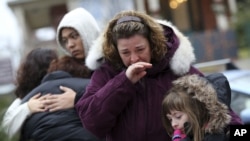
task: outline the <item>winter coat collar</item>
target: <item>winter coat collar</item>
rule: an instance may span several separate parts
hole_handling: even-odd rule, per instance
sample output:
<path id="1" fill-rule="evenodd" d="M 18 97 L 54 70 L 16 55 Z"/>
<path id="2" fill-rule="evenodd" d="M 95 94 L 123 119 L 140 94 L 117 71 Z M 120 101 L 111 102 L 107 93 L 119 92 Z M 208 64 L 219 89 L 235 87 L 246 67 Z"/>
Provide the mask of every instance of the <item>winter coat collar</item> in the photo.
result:
<path id="1" fill-rule="evenodd" d="M 41 82 L 43 83 L 47 81 L 59 79 L 72 77 L 68 72 L 62 71 L 55 71 L 50 73 L 49 73 L 43 77 L 43 78 Z"/>
<path id="2" fill-rule="evenodd" d="M 162 25 L 165 31 L 165 35 L 168 40 L 166 44 L 168 45 L 168 52 L 165 59 L 169 65 L 171 70 L 177 75 L 182 75 L 188 72 L 190 68 L 190 66 L 195 60 L 195 56 L 193 50 L 193 48 L 190 42 L 187 37 L 182 34 L 178 29 L 169 22 L 167 21 L 160 20 L 156 20 L 158 23 Z M 102 42 L 104 37 L 102 35 L 98 37 L 98 38 L 94 43 L 92 47 L 90 48 L 89 53 L 86 58 L 86 66 L 92 70 L 95 70 L 99 68 L 104 61 L 103 58 Z"/>

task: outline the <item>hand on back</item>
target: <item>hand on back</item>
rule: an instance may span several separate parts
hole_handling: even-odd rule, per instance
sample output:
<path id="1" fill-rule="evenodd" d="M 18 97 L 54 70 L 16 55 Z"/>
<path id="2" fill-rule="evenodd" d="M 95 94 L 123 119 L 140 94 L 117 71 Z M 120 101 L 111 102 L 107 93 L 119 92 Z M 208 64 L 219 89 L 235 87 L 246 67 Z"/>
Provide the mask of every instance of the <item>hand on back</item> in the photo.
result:
<path id="1" fill-rule="evenodd" d="M 42 112 L 46 111 L 45 105 L 45 101 L 43 100 L 45 100 L 45 96 L 41 96 L 40 92 L 39 94 L 37 94 L 31 98 L 28 102 L 28 106 L 32 114 L 33 113 Z"/>
<path id="2" fill-rule="evenodd" d="M 50 94 L 46 95 L 46 101 L 45 99 L 46 109 L 47 109 L 51 112 L 72 108 L 74 107 L 74 102 L 76 94 L 77 93 L 73 90 L 67 87 L 60 86 L 60 89 L 65 92 L 61 94 Z"/>

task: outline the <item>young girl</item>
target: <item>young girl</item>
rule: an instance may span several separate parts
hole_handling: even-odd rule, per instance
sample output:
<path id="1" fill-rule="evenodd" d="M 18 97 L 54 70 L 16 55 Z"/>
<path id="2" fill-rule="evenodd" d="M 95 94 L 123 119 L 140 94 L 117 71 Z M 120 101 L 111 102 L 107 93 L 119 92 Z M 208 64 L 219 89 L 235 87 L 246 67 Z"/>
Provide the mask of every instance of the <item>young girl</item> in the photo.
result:
<path id="1" fill-rule="evenodd" d="M 196 141 L 223 141 L 227 139 L 224 129 L 230 122 L 231 117 L 228 113 L 228 107 L 224 104 L 219 101 L 215 90 L 211 84 L 203 77 L 196 75 L 188 75 L 178 79 L 173 82 L 173 87 L 169 91 L 163 101 L 162 106 L 162 112 L 163 124 L 168 134 L 172 136 L 173 141 L 189 140 Z"/>

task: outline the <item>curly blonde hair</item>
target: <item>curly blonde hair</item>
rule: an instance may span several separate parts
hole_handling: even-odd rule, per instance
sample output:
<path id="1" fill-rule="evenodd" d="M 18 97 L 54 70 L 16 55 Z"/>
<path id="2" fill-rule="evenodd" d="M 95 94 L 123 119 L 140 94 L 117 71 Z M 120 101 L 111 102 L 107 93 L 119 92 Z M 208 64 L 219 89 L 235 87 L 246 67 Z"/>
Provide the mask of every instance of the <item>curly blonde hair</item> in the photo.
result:
<path id="1" fill-rule="evenodd" d="M 109 61 L 113 64 L 115 68 L 120 68 L 124 67 L 124 64 L 123 64 L 118 52 L 117 47 L 117 40 L 123 38 L 128 38 L 132 36 L 137 34 L 141 35 L 147 39 L 148 39 L 150 46 L 151 54 L 152 58 L 151 62 L 157 62 L 162 59 L 167 52 L 166 42 L 166 38 L 165 38 L 163 29 L 153 18 L 146 14 L 136 11 L 130 10 L 128 11 L 123 11 L 119 13 L 110 21 L 103 34 L 104 40 L 103 44 L 104 58 Z M 140 21 L 134 21 L 132 20 L 119 23 L 117 23 L 118 20 L 126 16 L 132 16 L 140 19 Z"/>

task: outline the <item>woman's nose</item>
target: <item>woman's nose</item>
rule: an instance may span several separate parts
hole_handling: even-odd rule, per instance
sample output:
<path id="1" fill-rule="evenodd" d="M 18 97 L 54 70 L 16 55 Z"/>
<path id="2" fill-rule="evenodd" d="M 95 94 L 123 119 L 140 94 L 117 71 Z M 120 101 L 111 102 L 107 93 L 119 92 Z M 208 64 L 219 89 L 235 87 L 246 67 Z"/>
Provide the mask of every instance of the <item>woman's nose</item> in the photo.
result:
<path id="1" fill-rule="evenodd" d="M 75 45 L 74 41 L 69 39 L 67 43 L 67 48 L 70 48 L 74 47 L 74 43 Z"/>
<path id="2" fill-rule="evenodd" d="M 139 56 L 135 53 L 131 53 L 131 60 L 132 64 L 138 62 L 139 60 Z"/>

